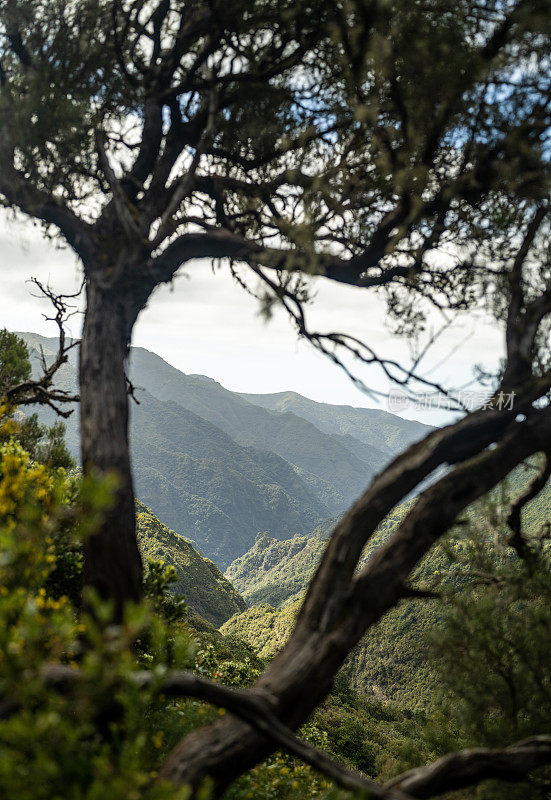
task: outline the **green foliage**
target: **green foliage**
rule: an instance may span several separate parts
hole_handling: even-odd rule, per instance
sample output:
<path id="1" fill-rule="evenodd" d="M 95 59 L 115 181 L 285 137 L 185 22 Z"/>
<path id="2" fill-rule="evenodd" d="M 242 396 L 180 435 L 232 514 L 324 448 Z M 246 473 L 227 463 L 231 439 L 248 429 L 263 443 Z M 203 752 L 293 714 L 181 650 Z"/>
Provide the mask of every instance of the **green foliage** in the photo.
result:
<path id="1" fill-rule="evenodd" d="M 314 723 L 326 736 L 328 750 L 350 767 L 357 769 L 378 780 L 383 781 L 410 768 L 434 757 L 435 751 L 427 741 L 424 732 L 428 720 L 422 712 L 415 713 L 398 704 L 367 697 L 359 692 L 352 701 L 343 702 L 342 694 L 334 691 L 313 716 Z"/>
<path id="2" fill-rule="evenodd" d="M 227 574 L 250 603 L 258 603 L 227 622 L 221 629 L 226 634 L 233 634 L 250 643 L 262 658 L 271 658 L 283 646 L 292 628 L 301 603 L 302 595 L 326 546 L 325 540 L 317 536 L 299 537 L 281 542 L 260 534 L 252 549 L 229 567 Z M 393 609 L 373 628 L 347 660 L 345 670 L 355 689 L 399 702 L 411 707 L 422 707 L 430 700 L 434 675 L 427 657 L 423 634 L 439 623 L 438 606 L 434 601 L 407 600 Z M 418 571 L 415 580 L 425 586 L 434 584 L 444 575 L 451 579 L 449 559 L 441 549 L 433 549 Z M 363 564 L 371 552 L 383 542 L 406 512 L 411 503 L 406 503 L 384 522 L 370 541 L 362 557 Z"/>
<path id="3" fill-rule="evenodd" d="M 300 763 L 279 751 L 240 778 L 229 790 L 225 796 L 225 800 L 298 800 L 307 800 L 311 798 L 322 797 L 335 798 L 335 793 L 328 794 L 331 785 L 329 781 L 318 775 L 307 765 Z M 302 730 L 301 734 L 313 743 L 322 745 L 327 744 L 327 740 L 321 731 L 314 729 L 310 726 L 310 738 L 307 731 Z"/>
<path id="4" fill-rule="evenodd" d="M 244 598 L 250 605 L 263 604 L 278 606 L 304 589 L 322 555 L 326 542 L 318 537 L 295 537 L 281 541 L 265 533 L 258 535 L 252 548 L 233 562 L 227 569 L 226 574 L 230 581 L 241 591 Z"/>
<path id="5" fill-rule="evenodd" d="M 501 746 L 550 731 L 551 722 L 551 551 L 547 542 L 541 542 L 528 535 L 530 556 L 521 560 L 507 542 L 510 534 L 503 522 L 505 507 L 497 517 L 493 541 L 487 538 L 487 523 L 470 524 L 467 539 L 461 541 L 454 551 L 454 559 L 465 580 L 459 591 L 448 590 L 438 637 L 433 633 L 427 637 L 437 673 L 439 690 L 437 697 L 448 730 L 437 730 L 435 740 L 447 738 L 450 725 L 455 732 L 454 747 L 469 745 Z M 533 795 L 551 773 L 547 770 L 535 774 L 533 786 L 507 787 L 492 785 L 476 790 L 476 797 L 492 800 L 514 800 Z"/>
<path id="6" fill-rule="evenodd" d="M 511 487 L 502 487 L 477 505 L 436 552 L 440 555 L 440 588 L 443 593 L 443 601 L 417 606 L 423 611 L 409 644 L 412 656 L 411 677 L 405 671 L 406 690 L 403 695 L 402 714 L 413 705 L 424 708 L 429 716 L 423 720 L 423 712 L 415 712 L 418 723 L 416 732 L 400 746 L 401 758 L 385 762 L 383 749 L 376 760 L 379 775 L 389 777 L 428 757 L 432 759 L 447 752 L 475 745 L 501 747 L 529 736 L 547 732 L 550 724 L 551 656 L 549 632 L 551 625 L 549 614 L 551 585 L 550 552 L 548 544 L 537 535 L 543 528 L 530 525 L 534 519 L 548 520 L 547 491 L 524 511 L 526 537 L 531 555 L 527 560 L 521 560 L 507 543 L 511 533 L 505 522 L 511 500 Z M 549 782 L 549 770 L 539 770 L 532 775 L 529 783 L 514 785 L 491 781 L 461 794 L 479 800 L 523 800 L 526 796 L 548 797 L 545 787 Z M 361 675 L 377 675 L 386 656 L 383 649 L 369 661 L 370 644 L 361 645 L 353 659 L 363 652 L 365 660 L 356 667 Z M 397 645 L 391 641 L 392 630 L 388 630 L 387 666 L 396 671 Z M 522 485 L 517 472 L 511 483 L 517 491 Z M 421 671 L 415 653 L 422 653 Z M 374 700 L 367 700 L 372 712 Z"/>
<path id="7" fill-rule="evenodd" d="M 54 469 L 60 467 L 71 470 L 75 463 L 65 443 L 65 423 L 58 421 L 50 426 L 40 424 L 38 412 L 26 416 L 19 412 L 15 415 L 17 426 L 17 434 L 13 430 L 11 435 L 16 436 L 18 440 L 33 459 Z"/>
<path id="8" fill-rule="evenodd" d="M 98 798 L 107 796 L 127 800 L 174 797 L 175 793 L 153 780 L 158 758 L 155 742 L 158 735 L 156 715 L 165 707 L 153 691 L 141 692 L 132 681 L 132 673 L 140 668 L 133 651 L 135 640 L 147 633 L 150 646 L 148 661 L 162 673 L 170 634 L 172 665 L 185 667 L 193 663 L 194 643 L 187 635 L 177 637 L 146 603 L 128 609 L 123 626 L 112 626 L 110 605 L 89 597 L 94 613 L 78 616 L 66 595 L 55 597 L 48 591 L 55 569 L 61 569 L 56 557 L 56 532 L 66 529 L 70 489 L 63 471 L 49 472 L 45 466 L 32 461 L 20 444 L 12 440 L 0 446 L 0 689 L 3 714 L 0 723 L 0 795 L 8 800 L 51 800 L 56 797 Z M 71 506 L 72 525 L 84 535 L 96 516 L 101 514 L 111 493 L 110 487 L 96 486 L 90 478 L 78 493 L 83 503 Z M 66 693 L 54 691 L 45 684 L 43 666 L 60 662 L 80 667 L 83 680 Z"/>
<path id="9" fill-rule="evenodd" d="M 185 616 L 187 605 L 183 596 L 173 594 L 171 591 L 174 585 L 178 583 L 178 575 L 175 568 L 171 565 L 166 565 L 161 561 L 150 560 L 146 566 L 144 581 L 144 595 L 152 601 L 154 609 L 169 622 L 178 622 Z"/>
<path id="10" fill-rule="evenodd" d="M 207 620 L 217 625 L 245 608 L 245 602 L 231 584 L 211 561 L 203 558 L 190 543 L 163 525 L 148 508 L 138 501 L 136 505 L 138 542 L 146 565 L 145 590 L 159 612 L 170 621 L 181 620 L 187 612 L 188 605 Z M 83 490 L 89 492 L 88 485 L 76 478 L 66 479 L 66 498 L 67 515 L 50 535 L 56 565 L 49 574 L 45 584 L 48 594 L 55 598 L 66 595 L 77 609 L 81 603 L 83 568 L 83 557 L 80 541 L 75 536 L 73 515 L 68 511 L 72 504 L 78 503 L 87 507 L 89 515 L 89 528 L 93 527 L 95 516 L 94 507 L 105 503 L 107 498 L 98 496 L 83 496 Z"/>
<path id="11" fill-rule="evenodd" d="M 290 539 L 280 540 L 272 538 L 268 533 L 259 533 L 252 548 L 233 562 L 226 571 L 226 575 L 239 590 L 249 604 L 269 604 L 277 607 L 300 594 L 305 590 L 314 572 L 326 546 L 326 542 L 338 520 L 331 518 L 320 523 L 310 536 L 296 536 Z M 398 508 L 381 525 L 375 535 L 371 538 L 364 554 L 363 561 L 377 547 L 391 531 L 409 507 L 409 503 L 405 503 Z"/>
<path id="12" fill-rule="evenodd" d="M 37 460 L 52 468 L 62 467 L 68 469 L 74 467 L 75 463 L 67 448 L 65 441 L 65 423 L 59 421 L 48 427 L 39 425 L 41 436 L 35 447 L 34 452 L 32 448 L 29 450 Z M 38 419 L 37 415 L 32 415 L 29 419 Z"/>
<path id="13" fill-rule="evenodd" d="M 29 379 L 31 375 L 31 365 L 30 365 L 28 348 L 25 342 L 19 336 L 4 329 L 0 329 L 0 399 L 8 389 Z"/>
<path id="14" fill-rule="evenodd" d="M 219 625 L 246 607 L 243 599 L 212 561 L 204 558 L 194 548 L 191 543 L 161 523 L 157 517 L 142 503 L 138 501 L 136 505 L 136 514 L 138 541 L 144 561 L 163 562 L 171 572 L 171 592 L 184 596 L 189 606 L 212 624 Z M 146 583 L 156 580 L 156 573 L 146 578 Z"/>
<path id="15" fill-rule="evenodd" d="M 75 465 L 65 443 L 65 425 L 60 420 L 50 425 L 39 424 L 38 413 L 26 415 L 5 409 L 3 414 L 4 426 L 8 417 L 15 418 L 15 424 L 2 436 L 0 433 L 0 441 L 4 441 L 8 438 L 15 437 L 34 460 L 44 464 L 53 469 L 60 467 L 68 469 Z M 7 390 L 30 379 L 32 372 L 28 346 L 22 338 L 2 328 L 0 332 L 0 401 Z"/>
<path id="16" fill-rule="evenodd" d="M 360 719 L 351 716 L 347 716 L 332 730 L 332 741 L 333 747 L 338 753 L 358 766 L 361 771 L 367 774 L 373 774 L 375 765 L 374 760 L 373 750 L 370 744 L 365 740 L 365 729 Z"/>
<path id="17" fill-rule="evenodd" d="M 291 631 L 300 606 L 300 598 L 281 609 L 277 609 L 268 605 L 254 606 L 228 620 L 220 629 L 222 634 L 235 636 L 245 641 L 252 646 L 259 657 L 265 659 L 270 659 L 283 647 Z"/>

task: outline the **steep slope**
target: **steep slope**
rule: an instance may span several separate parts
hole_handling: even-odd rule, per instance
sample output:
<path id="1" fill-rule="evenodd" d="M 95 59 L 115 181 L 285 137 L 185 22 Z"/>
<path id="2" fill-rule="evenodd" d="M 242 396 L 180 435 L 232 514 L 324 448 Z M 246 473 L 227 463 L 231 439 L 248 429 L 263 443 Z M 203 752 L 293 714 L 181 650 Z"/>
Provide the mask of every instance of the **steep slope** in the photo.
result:
<path id="1" fill-rule="evenodd" d="M 321 526 L 317 536 L 293 538 L 284 542 L 278 542 L 266 536 L 258 536 L 253 548 L 230 565 L 226 574 L 241 592 L 251 607 L 228 621 L 222 628 L 223 633 L 236 636 L 250 643 L 263 658 L 272 658 L 284 644 L 292 628 L 302 600 L 303 594 L 325 548 L 325 539 L 331 525 Z M 432 666 L 427 660 L 425 649 L 426 634 L 437 632 L 442 618 L 442 605 L 435 599 L 405 600 L 386 614 L 351 653 L 344 668 L 351 682 L 358 690 L 403 703 L 413 708 L 430 705 L 433 677 Z M 412 577 L 412 582 L 425 588 L 442 581 L 444 585 L 458 587 L 466 580 L 464 572 L 461 576 L 457 566 L 449 557 L 449 545 L 438 544 L 425 557 Z M 524 534 L 537 536 L 548 526 L 551 515 L 551 486 L 549 483 L 541 494 L 526 507 L 523 514 Z M 478 504 L 466 512 L 474 528 L 459 527 L 455 535 L 471 537 L 475 529 L 482 531 L 493 541 L 496 534 L 495 522 L 483 523 L 491 507 Z M 361 563 L 365 563 L 373 549 L 379 546 L 392 531 L 414 501 L 410 500 L 398 507 L 372 537 L 362 556 Z M 518 468 L 506 483 L 510 501 L 524 491 L 534 475 L 534 469 Z M 493 493 L 492 502 L 502 503 L 503 499 L 500 486 Z M 462 551 L 465 545 L 459 540 L 452 548 Z"/>
<path id="2" fill-rule="evenodd" d="M 382 412 L 317 404 L 292 393 L 256 398 L 253 404 L 205 376 L 185 375 L 149 351 L 137 347 L 131 351 L 130 373 L 134 384 L 139 387 L 140 405 L 131 404 L 131 443 L 138 496 L 174 529 L 186 531 L 208 555 L 223 567 L 250 548 L 258 531 L 268 531 L 274 538 L 283 539 L 312 530 L 319 521 L 343 511 L 391 456 L 391 451 L 405 444 L 425 427 Z M 57 342 L 34 334 L 23 334 L 33 350 L 35 367 L 38 362 L 38 348 L 43 347 L 47 358 L 53 356 Z M 60 384 L 67 388 L 76 387 L 76 347 L 60 373 Z M 78 455 L 78 419 L 75 413 L 67 423 L 67 440 L 73 454 Z M 287 411 L 291 406 L 302 414 L 309 414 L 329 430 L 324 432 L 302 416 Z M 39 409 L 43 421 L 54 421 L 50 409 Z M 261 402 L 277 406 L 278 411 L 261 407 Z M 378 438 L 375 447 L 368 437 Z M 330 421 L 333 414 L 339 424 Z"/>
<path id="3" fill-rule="evenodd" d="M 241 593 L 249 605 L 262 604 L 280 606 L 303 592 L 316 568 L 323 553 L 328 539 L 337 520 L 329 519 L 320 524 L 310 536 L 296 536 L 281 542 L 265 534 L 258 535 L 252 548 L 232 562 L 225 572 L 226 576 Z M 381 525 L 365 549 L 363 560 L 381 543 L 405 513 L 410 503 L 406 502 L 395 510 Z"/>
<path id="4" fill-rule="evenodd" d="M 142 348 L 132 348 L 130 374 L 134 385 L 143 387 L 160 399 L 172 401 L 202 417 L 223 430 L 240 444 L 274 452 L 296 467 L 302 477 L 317 494 L 320 500 L 334 512 L 342 511 L 363 490 L 370 479 L 388 461 L 388 454 L 349 436 L 336 436 L 323 432 L 306 419 L 293 413 L 275 413 L 247 401 L 239 395 L 226 389 L 214 380 L 198 375 L 186 375 L 168 364 L 158 356 Z"/>
<path id="5" fill-rule="evenodd" d="M 226 571 L 226 576 L 241 592 L 248 605 L 266 604 L 277 607 L 304 590 L 323 553 L 327 541 L 317 537 L 295 537 L 282 541 L 274 539 L 266 534 L 259 534 L 251 549 L 233 562 Z"/>
<path id="6" fill-rule="evenodd" d="M 141 391 L 139 405 L 131 404 L 130 433 L 137 495 L 175 530 L 184 531 L 199 544 L 204 553 L 224 567 L 251 546 L 258 531 L 267 530 L 279 538 L 289 537 L 302 530 L 311 530 L 316 523 L 328 516 L 329 510 L 290 464 L 273 452 L 239 445 L 224 431 L 176 403 L 162 401 L 145 391 Z M 31 353 L 33 364 L 38 370 L 38 346 L 42 346 L 46 357 L 52 357 L 55 341 L 33 335 L 26 338 L 34 349 Z M 78 458 L 79 446 L 78 414 L 74 413 L 67 421 L 67 442 L 73 454 Z M 71 352 L 71 362 L 63 367 L 63 386 L 76 388 L 75 351 Z M 49 408 L 39 408 L 41 420 L 52 423 L 54 415 Z"/>
<path id="7" fill-rule="evenodd" d="M 137 494 L 174 528 L 188 532 L 206 554 L 223 566 L 250 547 L 258 530 L 268 530 L 279 538 L 287 538 L 299 530 L 310 530 L 327 512 L 287 462 L 273 454 L 239 446 L 222 431 L 203 419 L 173 403 L 164 403 L 145 393 L 139 406 L 132 407 L 131 416 L 131 435 Z"/>
<path id="8" fill-rule="evenodd" d="M 424 632 L 437 629 L 441 617 L 437 600 L 421 600 L 406 600 L 388 612 L 351 653 L 342 669 L 352 686 L 363 694 L 370 694 L 385 700 L 397 701 L 412 709 L 430 706 L 434 675 L 427 660 Z M 297 537 L 285 543 L 287 550 L 278 564 L 272 564 L 270 554 L 280 543 L 258 540 L 253 548 L 228 569 L 228 574 L 236 575 L 236 583 L 249 597 L 254 596 L 259 605 L 254 605 L 227 621 L 221 628 L 222 634 L 235 636 L 249 643 L 262 658 L 272 658 L 285 643 L 291 631 L 302 601 L 303 593 L 327 543 L 318 537 Z M 415 579 L 424 587 L 431 586 L 435 572 L 453 581 L 453 570 L 443 548 L 434 548 L 418 568 Z M 362 564 L 391 532 L 408 508 L 408 503 L 397 509 L 393 517 L 385 522 L 372 538 L 362 557 Z M 279 607 L 275 607 L 278 581 L 281 587 Z"/>
<path id="9" fill-rule="evenodd" d="M 363 695 L 373 695 L 386 701 L 390 700 L 401 703 L 411 709 L 427 708 L 430 704 L 434 678 L 431 666 L 427 661 L 424 634 L 439 625 L 439 609 L 436 601 L 407 601 L 390 611 L 369 633 L 352 652 L 343 668 L 343 672 L 350 682 L 351 686 Z M 301 598 L 296 598 L 279 609 L 267 604 L 253 606 L 228 620 L 220 629 L 223 635 L 235 637 L 252 646 L 259 657 L 271 659 L 284 646 L 292 629 L 301 604 Z"/>
<path id="10" fill-rule="evenodd" d="M 243 599 L 212 561 L 204 558 L 195 550 L 191 543 L 164 525 L 142 502 L 136 502 L 138 542 L 144 559 L 160 560 L 175 567 L 179 580 L 174 586 L 174 591 L 185 596 L 188 605 L 205 619 L 218 627 L 235 614 L 244 611 L 247 605 Z"/>
<path id="11" fill-rule="evenodd" d="M 354 451 L 358 447 L 348 437 L 375 448 L 379 451 L 393 456 L 403 450 L 410 444 L 425 435 L 431 430 L 430 426 L 414 421 L 404 419 L 387 411 L 340 405 L 334 405 L 316 402 L 293 392 L 282 392 L 273 394 L 240 394 L 244 399 L 273 411 L 290 412 L 311 422 L 324 432 L 341 436 L 340 442 L 346 443 Z"/>

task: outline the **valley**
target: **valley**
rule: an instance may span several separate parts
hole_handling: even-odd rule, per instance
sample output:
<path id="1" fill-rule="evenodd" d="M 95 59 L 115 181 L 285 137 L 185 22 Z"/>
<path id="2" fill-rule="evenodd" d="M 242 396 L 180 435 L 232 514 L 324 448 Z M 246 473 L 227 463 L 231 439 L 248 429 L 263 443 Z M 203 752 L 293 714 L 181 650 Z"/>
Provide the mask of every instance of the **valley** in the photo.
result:
<path id="1" fill-rule="evenodd" d="M 270 395 L 250 395 L 250 399 L 228 390 L 209 377 L 183 374 L 155 354 L 141 348 L 131 348 L 129 376 L 136 389 L 130 412 L 130 435 L 137 496 L 165 523 L 183 536 L 196 542 L 202 553 L 223 569 L 252 546 L 258 533 L 266 531 L 279 541 L 310 534 L 317 525 L 342 513 L 392 457 L 429 429 L 425 426 L 379 410 L 330 406 L 293 395 L 291 407 Z M 38 371 L 40 350 L 51 360 L 57 341 L 24 332 L 34 370 Z M 59 384 L 74 389 L 77 384 L 77 352 L 75 347 L 59 375 Z M 79 447 L 78 413 L 73 413 L 67 421 L 67 442 L 72 455 L 78 459 Z M 52 424 L 55 415 L 49 408 L 38 409 L 40 420 Z"/>

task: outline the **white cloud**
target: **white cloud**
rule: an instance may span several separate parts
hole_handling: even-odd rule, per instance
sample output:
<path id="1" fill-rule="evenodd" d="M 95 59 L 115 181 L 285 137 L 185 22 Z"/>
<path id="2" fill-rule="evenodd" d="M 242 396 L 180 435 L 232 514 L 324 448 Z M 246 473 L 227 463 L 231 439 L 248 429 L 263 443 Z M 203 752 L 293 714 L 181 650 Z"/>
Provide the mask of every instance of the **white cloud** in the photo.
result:
<path id="1" fill-rule="evenodd" d="M 133 343 L 156 352 L 184 372 L 206 374 L 233 390 L 252 392 L 273 392 L 291 389 L 319 401 L 372 407 L 375 403 L 359 391 L 340 370 L 306 343 L 298 341 L 294 329 L 280 309 L 268 324 L 259 315 L 258 303 L 237 286 L 225 268 L 213 274 L 208 262 L 194 262 L 171 286 L 158 289 L 136 325 Z M 69 250 L 56 249 L 44 239 L 40 230 L 25 222 L 10 222 L 5 211 L 0 221 L 0 244 L 2 255 L 0 266 L 0 324 L 13 330 L 30 330 L 49 335 L 55 335 L 54 327 L 44 321 L 42 314 L 49 311 L 47 302 L 31 297 L 26 280 L 33 276 L 50 283 L 57 291 L 74 292 L 80 284 L 81 276 L 76 260 Z M 317 297 L 309 312 L 312 324 L 320 329 L 346 331 L 366 341 L 381 355 L 404 362 L 408 359 L 407 343 L 391 336 L 385 327 L 383 303 L 363 290 L 319 279 L 316 285 Z M 494 366 L 501 353 L 503 333 L 489 320 L 469 318 L 447 331 L 431 350 L 426 362 L 426 370 L 443 361 L 430 377 L 456 387 L 471 379 L 474 362 Z M 356 366 L 356 372 L 367 384 L 381 391 L 388 390 L 388 383 L 378 369 Z M 443 412 L 413 411 L 405 414 L 429 422 L 441 422 L 448 416 Z M 79 335 L 80 318 L 73 318 L 71 328 L 73 335 Z M 446 357 L 459 341 L 468 338 L 450 358 Z"/>

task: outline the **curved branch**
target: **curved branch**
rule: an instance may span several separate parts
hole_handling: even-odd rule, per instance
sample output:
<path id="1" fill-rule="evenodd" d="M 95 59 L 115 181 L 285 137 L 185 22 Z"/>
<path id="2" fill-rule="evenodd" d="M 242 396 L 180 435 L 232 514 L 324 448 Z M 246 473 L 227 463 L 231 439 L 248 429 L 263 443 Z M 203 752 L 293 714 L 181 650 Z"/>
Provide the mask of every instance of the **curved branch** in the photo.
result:
<path id="1" fill-rule="evenodd" d="M 337 526 L 314 578 L 290 638 L 285 647 L 270 664 L 255 688 L 267 691 L 277 699 L 277 717 L 289 727 L 299 728 L 330 690 L 333 678 L 348 654 L 369 628 L 400 600 L 412 570 L 463 510 L 502 480 L 523 459 L 551 445 L 551 410 L 534 411 L 528 420 L 520 424 L 505 412 L 488 411 L 474 414 L 442 431 L 437 431 L 399 457 L 383 472 Z M 196 731 L 175 747 L 161 773 L 161 778 L 197 786 L 207 774 L 222 788 L 274 750 L 267 737 L 260 737 L 240 721 L 224 720 Z M 440 463 L 462 463 L 424 491 L 388 541 L 376 551 L 357 578 L 353 578 L 357 563 L 365 544 L 387 513 Z"/>
<path id="2" fill-rule="evenodd" d="M 522 535 L 522 509 L 544 489 L 551 475 L 551 458 L 546 452 L 544 464 L 540 472 L 532 482 L 527 489 L 514 503 L 507 518 L 507 523 L 513 533 L 507 542 L 516 550 L 519 557 L 523 558 L 527 556 L 528 552 L 525 540 Z"/>
<path id="3" fill-rule="evenodd" d="M 386 788 L 398 788 L 415 798 L 428 798 L 477 784 L 487 780 L 494 779 L 510 782 L 518 782 L 526 779 L 532 770 L 551 763 L 551 736 L 543 735 L 524 740 L 503 749 L 488 749 L 484 748 L 468 749 L 446 755 L 430 765 L 411 770 L 387 782 Z"/>
<path id="4" fill-rule="evenodd" d="M 13 167 L 12 159 L 6 155 L 5 142 L 0 141 L 0 154 L 2 154 L 2 170 L 0 170 L 0 203 L 2 197 L 4 205 L 17 207 L 26 215 L 41 220 L 48 225 L 56 226 L 68 243 L 75 251 L 81 259 L 85 267 L 93 260 L 95 249 L 93 242 L 91 226 L 81 219 L 69 208 L 65 204 L 30 184 L 17 169 Z M 0 138 L 5 139 L 5 134 Z"/>
<path id="5" fill-rule="evenodd" d="M 411 800 L 411 798 L 399 789 L 382 787 L 370 779 L 339 764 L 324 751 L 309 744 L 298 737 L 278 719 L 273 710 L 274 698 L 257 690 L 245 690 L 226 687 L 186 671 L 172 671 L 160 678 L 148 670 L 128 674 L 128 679 L 142 688 L 150 688 L 170 698 L 192 697 L 224 708 L 249 723 L 261 733 L 271 739 L 276 744 L 322 773 L 344 789 L 384 800 Z M 41 669 L 41 679 L 50 687 L 65 693 L 83 679 L 80 669 L 60 664 L 50 664 Z M 0 707 L 0 717 L 9 716 L 17 710 L 17 704 L 6 701 Z"/>

